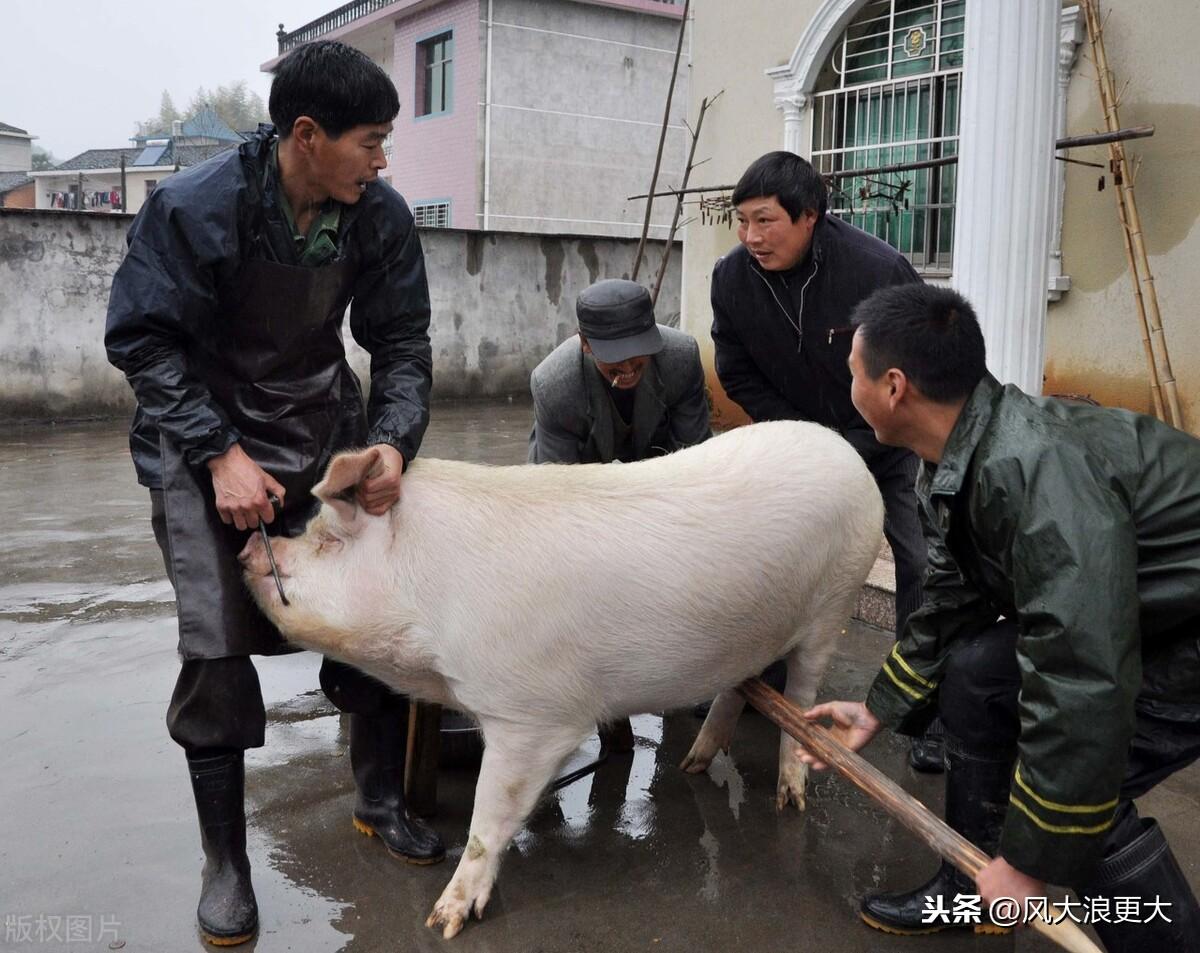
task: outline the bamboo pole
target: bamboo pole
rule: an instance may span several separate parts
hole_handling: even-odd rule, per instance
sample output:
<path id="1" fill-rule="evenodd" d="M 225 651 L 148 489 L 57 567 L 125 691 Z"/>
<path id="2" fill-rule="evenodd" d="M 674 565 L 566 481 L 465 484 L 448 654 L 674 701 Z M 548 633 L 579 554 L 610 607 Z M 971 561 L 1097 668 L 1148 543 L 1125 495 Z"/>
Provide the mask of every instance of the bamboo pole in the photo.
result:
<path id="1" fill-rule="evenodd" d="M 1122 142 L 1116 141 L 1109 144 L 1110 163 L 1116 182 L 1119 215 L 1129 250 L 1136 292 L 1144 302 L 1144 311 L 1151 356 L 1165 395 L 1168 422 L 1180 429 L 1184 427 L 1175 378 L 1172 371 L 1165 333 L 1162 324 L 1155 283 L 1144 241 L 1144 236 L 1133 188 L 1133 181 Z M 1112 72 L 1108 64 L 1103 35 L 1104 31 L 1097 0 L 1082 0 L 1101 102 L 1109 132 L 1120 129 L 1117 96 Z"/>
<path id="2" fill-rule="evenodd" d="M 880 805 L 942 857 L 974 880 L 991 858 L 936 817 L 920 802 L 855 753 L 836 740 L 826 729 L 805 719 L 800 708 L 769 687 L 758 678 L 750 678 L 737 688 L 750 704 L 818 758 L 834 768 Z M 1030 924 L 1049 939 L 1071 953 L 1101 953 L 1074 921 L 1064 916 L 1060 922 L 1054 924 L 1036 917 Z"/>
<path id="3" fill-rule="evenodd" d="M 1126 207 L 1122 190 L 1116 188 L 1118 210 L 1125 253 L 1130 274 L 1134 276 L 1134 289 L 1135 309 L 1138 317 L 1144 351 L 1149 369 L 1153 404 L 1156 418 L 1163 421 L 1169 421 L 1164 404 L 1161 384 L 1150 333 L 1150 328 L 1140 282 L 1137 278 L 1137 268 L 1127 220 Z"/>
<path id="4" fill-rule="evenodd" d="M 687 28 L 690 0 L 685 0 L 675 54 L 673 68 L 668 91 L 658 145 L 641 234 L 637 248 L 631 276 L 631 280 L 636 281 L 639 272 L 650 223 L 654 194 L 661 165 L 673 96 L 684 37 Z"/>

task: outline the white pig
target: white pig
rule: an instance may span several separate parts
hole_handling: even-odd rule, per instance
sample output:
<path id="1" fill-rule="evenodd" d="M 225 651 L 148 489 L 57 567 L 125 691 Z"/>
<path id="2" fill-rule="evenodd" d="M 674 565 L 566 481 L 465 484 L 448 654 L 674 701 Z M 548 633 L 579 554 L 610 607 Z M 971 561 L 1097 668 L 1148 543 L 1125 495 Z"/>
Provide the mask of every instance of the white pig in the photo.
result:
<path id="1" fill-rule="evenodd" d="M 806 422 L 769 422 L 741 428 L 671 455 L 632 464 L 494 467 L 431 459 L 416 459 L 403 477 L 401 498 L 385 516 L 372 517 L 354 503 L 353 490 L 375 462 L 375 450 L 338 455 L 313 493 L 324 503 L 301 537 L 272 542 L 289 605 L 282 606 L 257 533 L 242 553 L 246 579 L 261 607 L 290 641 L 356 666 L 406 694 L 468 712 L 478 720 L 485 742 L 469 835 L 461 861 L 426 923 L 452 938 L 472 913 L 482 916 L 504 852 L 558 768 L 598 724 L 634 714 L 681 708 L 717 696 L 683 766 L 692 773 L 705 770 L 719 749 L 727 750 L 744 703 L 733 687 L 778 658 L 787 657 L 787 698 L 810 706 L 834 645 L 880 547 L 883 507 L 875 482 L 855 451 L 837 433 Z M 782 735 L 776 804 L 803 807 L 807 770 L 793 740 Z"/>

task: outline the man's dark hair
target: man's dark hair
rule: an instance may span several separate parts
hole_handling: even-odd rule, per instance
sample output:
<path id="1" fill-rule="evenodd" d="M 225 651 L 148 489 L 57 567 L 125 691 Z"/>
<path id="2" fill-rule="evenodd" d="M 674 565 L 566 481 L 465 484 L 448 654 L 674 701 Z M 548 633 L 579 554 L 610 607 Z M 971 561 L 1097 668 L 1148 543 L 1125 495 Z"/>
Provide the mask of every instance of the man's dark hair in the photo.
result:
<path id="1" fill-rule="evenodd" d="M 330 137 L 336 138 L 357 125 L 390 123 L 399 112 L 399 99 L 395 86 L 385 71 L 361 51 L 336 41 L 323 40 L 306 44 L 289 53 L 275 68 L 269 98 L 269 113 L 279 135 L 283 138 L 290 136 L 295 119 L 305 115 L 315 120 Z"/>
<path id="2" fill-rule="evenodd" d="M 865 372 L 876 380 L 890 368 L 900 369 L 924 396 L 939 403 L 951 403 L 969 396 L 986 373 L 984 339 L 974 310 L 964 297 L 951 289 L 915 283 L 882 288 L 858 304 L 850 319 L 862 340 L 861 357 Z"/>
<path id="3" fill-rule="evenodd" d="M 775 196 L 794 223 L 807 209 L 815 210 L 819 218 L 824 217 L 827 207 L 827 189 L 823 179 L 806 159 L 786 151 L 776 151 L 764 155 L 752 163 L 741 176 L 731 196 L 734 207 L 749 199 Z"/>

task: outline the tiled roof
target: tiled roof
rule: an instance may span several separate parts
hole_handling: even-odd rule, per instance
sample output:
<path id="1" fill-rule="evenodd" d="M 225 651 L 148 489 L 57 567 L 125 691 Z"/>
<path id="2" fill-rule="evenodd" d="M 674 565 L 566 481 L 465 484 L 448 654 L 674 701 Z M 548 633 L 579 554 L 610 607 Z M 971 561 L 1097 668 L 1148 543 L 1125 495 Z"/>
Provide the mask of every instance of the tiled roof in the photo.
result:
<path id="1" fill-rule="evenodd" d="M 175 146 L 167 152 L 173 162 L 177 160 L 181 168 L 195 165 L 215 155 L 236 147 L 237 143 L 228 142 L 214 145 L 187 145 Z"/>
<path id="2" fill-rule="evenodd" d="M 252 134 L 236 132 L 210 108 L 204 108 L 193 117 L 182 122 L 181 127 L 181 135 L 185 138 L 209 138 L 224 142 L 240 142 Z M 172 138 L 172 132 L 167 128 L 135 137 L 138 142 L 168 139 Z"/>
<path id="3" fill-rule="evenodd" d="M 139 147 L 128 148 L 88 150 L 59 164 L 54 171 L 67 172 L 117 168 L 120 164 L 121 155 L 125 156 L 127 168 L 133 169 L 135 160 L 144 150 Z M 192 146 L 180 146 L 168 145 L 161 156 L 155 162 L 155 166 L 168 166 L 177 164 L 182 168 L 195 165 L 214 155 L 235 147 L 236 143 L 229 142 L 216 145 Z"/>
<path id="4" fill-rule="evenodd" d="M 136 157 L 142 150 L 138 148 L 117 148 L 115 149 L 90 149 L 58 164 L 54 171 L 84 171 L 92 169 L 115 168 L 120 165 L 121 155 L 125 156 L 127 165 L 131 165 Z"/>
<path id="5" fill-rule="evenodd" d="M 205 108 L 192 118 L 183 123 L 182 130 L 184 137 L 205 137 L 212 138 L 225 142 L 241 142 L 241 136 L 231 128 L 210 108 Z"/>
<path id="6" fill-rule="evenodd" d="M 28 135 L 28 131 L 5 123 L 0 122 L 0 133 L 13 133 L 21 135 Z"/>
<path id="7" fill-rule="evenodd" d="M 33 179 L 24 172 L 0 172 L 0 196 L 33 181 Z"/>

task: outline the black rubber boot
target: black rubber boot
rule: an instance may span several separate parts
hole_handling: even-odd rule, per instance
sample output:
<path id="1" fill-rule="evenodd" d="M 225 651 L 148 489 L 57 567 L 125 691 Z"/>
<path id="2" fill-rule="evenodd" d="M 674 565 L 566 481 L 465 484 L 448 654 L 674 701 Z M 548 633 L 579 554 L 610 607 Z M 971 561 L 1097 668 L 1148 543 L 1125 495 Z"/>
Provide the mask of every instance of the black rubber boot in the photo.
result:
<path id="1" fill-rule="evenodd" d="M 244 806 L 244 769 L 243 752 L 239 750 L 212 755 L 188 755 L 189 770 L 196 802 L 205 862 L 202 874 L 202 890 L 197 912 L 198 924 L 203 940 L 218 946 L 233 946 L 250 940 L 258 929 L 258 912 L 251 881 L 249 861 L 246 852 L 246 832 Z"/>
<path id="2" fill-rule="evenodd" d="M 433 864 L 444 859 L 445 848 L 438 834 L 424 822 L 407 812 L 403 791 L 407 717 L 404 710 L 393 710 L 374 715 L 350 714 L 350 752 L 352 769 L 357 789 L 357 798 L 353 816 L 354 828 L 369 836 L 378 836 L 392 855 L 414 864 Z"/>
<path id="3" fill-rule="evenodd" d="M 946 823 L 989 855 L 994 855 L 999 843 L 1007 805 L 1013 763 L 1011 759 L 989 760 L 966 753 L 950 735 L 945 736 L 946 801 Z M 978 890 L 972 879 L 944 861 L 932 879 L 914 890 L 902 893 L 881 894 L 865 897 L 862 902 L 860 916 L 871 927 L 889 933 L 904 935 L 930 934 L 950 929 L 971 929 L 980 934 L 1006 934 L 1012 930 L 987 921 L 986 910 L 980 923 L 958 923 L 926 922 L 929 897 L 943 897 L 940 908 L 949 911 L 955 909 L 955 895 L 977 895 Z"/>
<path id="4" fill-rule="evenodd" d="M 923 735 L 912 739 L 909 757 L 910 766 L 915 770 L 924 773 L 942 773 L 944 769 L 944 727 L 940 718 L 935 718 Z"/>
<path id="5" fill-rule="evenodd" d="M 1200 953 L 1200 907 L 1157 822 L 1151 818 L 1138 818 L 1133 810 L 1125 822 L 1132 826 L 1130 838 L 1106 856 L 1098 868 L 1094 883 L 1077 891 L 1092 910 L 1092 899 L 1099 897 L 1109 898 L 1109 920 L 1117 919 L 1116 898 L 1140 898 L 1132 920 L 1125 922 L 1105 922 L 1088 918 L 1108 953 L 1142 953 L 1146 951 L 1168 951 L 1172 953 Z"/>

